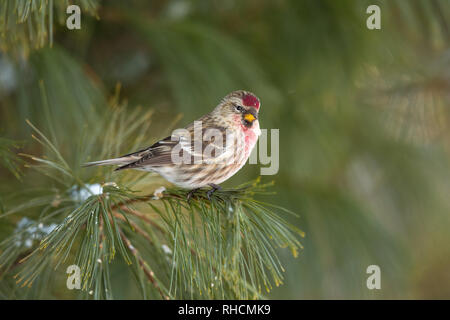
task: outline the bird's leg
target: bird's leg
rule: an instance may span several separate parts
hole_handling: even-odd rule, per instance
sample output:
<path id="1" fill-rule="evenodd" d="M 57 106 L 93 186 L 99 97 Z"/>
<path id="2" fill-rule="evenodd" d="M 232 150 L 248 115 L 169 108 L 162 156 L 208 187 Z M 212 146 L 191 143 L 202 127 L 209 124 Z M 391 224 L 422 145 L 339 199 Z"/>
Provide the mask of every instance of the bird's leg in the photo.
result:
<path id="1" fill-rule="evenodd" d="M 199 188 L 195 188 L 191 190 L 190 190 L 188 194 L 187 193 L 187 197 L 186 199 L 188 203 L 189 203 L 189 202 L 193 195 L 198 189 L 199 191 Z"/>
<path id="2" fill-rule="evenodd" d="M 218 185 L 211 183 L 209 184 L 208 184 L 211 188 L 212 189 L 208 191 L 207 194 L 208 199 L 211 201 L 211 196 L 215 191 L 220 190 L 221 190 L 221 187 Z"/>

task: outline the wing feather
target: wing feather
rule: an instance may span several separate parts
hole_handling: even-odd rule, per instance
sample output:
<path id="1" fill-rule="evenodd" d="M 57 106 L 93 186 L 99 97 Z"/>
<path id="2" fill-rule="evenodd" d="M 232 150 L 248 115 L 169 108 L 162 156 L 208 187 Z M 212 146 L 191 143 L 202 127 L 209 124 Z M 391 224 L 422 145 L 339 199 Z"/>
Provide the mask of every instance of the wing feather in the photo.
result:
<path id="1" fill-rule="evenodd" d="M 168 166 L 174 165 L 172 158 L 172 153 L 175 147 L 179 144 L 179 148 L 181 152 L 180 158 L 189 159 L 190 163 L 194 164 L 195 159 L 201 159 L 210 163 L 221 161 L 230 154 L 230 141 L 234 141 L 234 136 L 226 136 L 227 132 L 225 128 L 221 126 L 214 126 L 202 129 L 201 141 L 198 141 L 199 137 L 194 137 L 194 123 L 181 130 L 175 130 L 173 134 L 157 142 L 148 148 L 123 156 L 137 158 L 137 160 L 119 167 L 115 170 L 134 168 Z"/>

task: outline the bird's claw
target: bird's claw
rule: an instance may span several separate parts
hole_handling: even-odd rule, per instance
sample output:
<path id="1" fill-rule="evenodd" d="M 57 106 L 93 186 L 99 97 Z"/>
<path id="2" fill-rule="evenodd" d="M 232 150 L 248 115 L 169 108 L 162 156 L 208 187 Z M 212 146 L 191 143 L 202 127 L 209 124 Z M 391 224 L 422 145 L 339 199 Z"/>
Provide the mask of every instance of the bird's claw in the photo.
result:
<path id="1" fill-rule="evenodd" d="M 207 193 L 208 194 L 206 194 L 209 201 L 211 201 L 211 195 L 216 191 L 221 189 L 222 188 L 218 185 L 214 184 L 213 185 L 212 183 L 208 185 L 212 187 L 211 188 Z"/>
<path id="2" fill-rule="evenodd" d="M 187 195 L 186 199 L 188 203 L 189 203 L 193 195 L 198 189 L 199 188 L 195 188 L 195 189 L 190 190 L 188 194 Z"/>

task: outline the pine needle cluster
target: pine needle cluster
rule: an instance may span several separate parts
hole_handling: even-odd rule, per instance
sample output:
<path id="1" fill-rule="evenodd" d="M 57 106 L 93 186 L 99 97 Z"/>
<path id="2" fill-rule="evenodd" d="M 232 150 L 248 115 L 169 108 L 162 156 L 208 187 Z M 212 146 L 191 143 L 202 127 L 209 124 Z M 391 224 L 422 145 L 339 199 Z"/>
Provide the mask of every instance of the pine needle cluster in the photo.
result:
<path id="1" fill-rule="evenodd" d="M 45 156 L 21 155 L 29 160 L 26 165 L 34 169 L 54 186 L 35 195 L 24 190 L 19 198 L 26 196 L 27 200 L 2 214 L 1 219 L 35 210 L 40 212 L 36 220 L 19 223 L 13 233 L 0 244 L 1 278 L 12 277 L 20 287 L 42 286 L 58 268 L 66 268 L 70 265 L 77 265 L 81 271 L 81 292 L 88 298 L 90 294 L 97 299 L 111 299 L 115 297 L 111 276 L 110 264 L 119 258 L 128 267 L 127 271 L 134 276 L 142 298 L 159 298 L 163 299 L 188 298 L 255 299 L 282 283 L 284 270 L 278 257 L 277 248 L 288 248 L 296 257 L 301 245 L 298 239 L 303 233 L 283 220 L 276 212 L 289 211 L 254 198 L 269 193 L 270 184 L 262 184 L 259 179 L 236 188 L 217 191 L 209 201 L 205 189 L 198 192 L 188 202 L 186 190 L 175 188 L 147 193 L 150 189 L 146 181 L 153 179 L 143 174 L 129 174 L 113 176 L 110 170 L 103 168 L 82 170 L 70 166 L 53 142 L 28 120 L 33 132 L 32 138 L 43 147 Z M 100 145 L 96 140 L 101 139 L 104 149 L 97 153 L 99 157 L 112 156 L 111 150 L 120 149 L 131 136 L 141 136 L 151 113 L 138 117 L 138 112 L 128 114 L 124 108 L 117 106 L 112 108 L 113 116 L 89 136 L 91 140 L 81 139 L 86 153 L 97 154 L 89 146 Z"/>

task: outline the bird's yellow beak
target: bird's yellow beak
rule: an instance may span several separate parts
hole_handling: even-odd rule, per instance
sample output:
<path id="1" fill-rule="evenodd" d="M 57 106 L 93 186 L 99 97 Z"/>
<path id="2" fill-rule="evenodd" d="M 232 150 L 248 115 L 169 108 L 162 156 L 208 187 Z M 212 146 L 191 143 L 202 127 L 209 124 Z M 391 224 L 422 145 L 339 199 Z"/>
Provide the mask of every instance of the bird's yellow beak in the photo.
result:
<path id="1" fill-rule="evenodd" d="M 250 113 L 246 113 L 248 114 L 245 114 L 244 119 L 249 122 L 251 123 L 256 119 L 254 115 Z"/>

